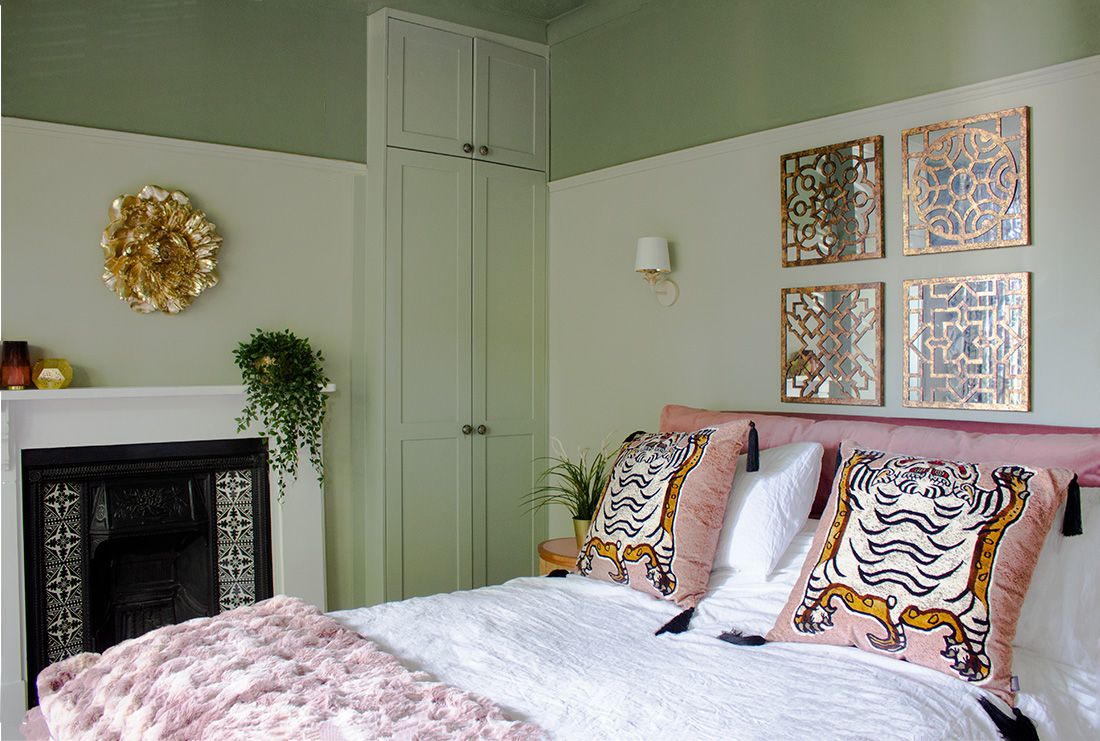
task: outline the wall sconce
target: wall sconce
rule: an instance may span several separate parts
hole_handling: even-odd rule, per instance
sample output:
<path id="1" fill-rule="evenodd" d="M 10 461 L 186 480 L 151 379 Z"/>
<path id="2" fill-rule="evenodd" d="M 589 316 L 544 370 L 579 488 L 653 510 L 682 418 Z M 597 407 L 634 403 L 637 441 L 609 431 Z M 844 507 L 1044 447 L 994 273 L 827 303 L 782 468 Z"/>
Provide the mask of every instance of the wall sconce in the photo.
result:
<path id="1" fill-rule="evenodd" d="M 660 237 L 642 237 L 637 240 L 635 271 L 641 273 L 649 283 L 660 304 L 664 306 L 672 306 L 678 298 L 679 292 L 678 284 L 665 276 L 671 271 L 667 239 Z"/>

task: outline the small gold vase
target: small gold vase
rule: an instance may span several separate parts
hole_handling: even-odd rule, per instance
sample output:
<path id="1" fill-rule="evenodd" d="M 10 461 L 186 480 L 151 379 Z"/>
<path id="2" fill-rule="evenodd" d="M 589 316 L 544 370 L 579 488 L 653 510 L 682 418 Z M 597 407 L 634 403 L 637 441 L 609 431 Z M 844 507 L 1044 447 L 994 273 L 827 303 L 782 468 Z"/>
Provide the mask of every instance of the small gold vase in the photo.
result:
<path id="1" fill-rule="evenodd" d="M 587 532 L 591 523 L 591 520 L 574 518 L 573 523 L 576 541 L 578 549 L 582 547 L 586 538 Z"/>
<path id="2" fill-rule="evenodd" d="M 65 358 L 45 358 L 36 362 L 32 370 L 32 381 L 37 388 L 50 390 L 67 388 L 71 384 L 73 376 L 73 369 Z"/>

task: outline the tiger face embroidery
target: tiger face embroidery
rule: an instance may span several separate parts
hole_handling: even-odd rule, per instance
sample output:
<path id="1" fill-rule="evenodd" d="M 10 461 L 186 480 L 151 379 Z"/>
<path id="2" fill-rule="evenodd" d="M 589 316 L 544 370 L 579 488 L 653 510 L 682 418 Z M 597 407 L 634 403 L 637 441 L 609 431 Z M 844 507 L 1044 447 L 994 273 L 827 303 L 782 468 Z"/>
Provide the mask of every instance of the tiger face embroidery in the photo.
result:
<path id="1" fill-rule="evenodd" d="M 990 628 L 989 587 L 1003 534 L 1022 516 L 1029 498 L 1028 482 L 1036 472 L 1020 466 L 1005 466 L 992 470 L 992 488 L 980 488 L 978 467 L 970 464 L 887 455 L 880 452 L 855 449 L 837 474 L 840 478 L 836 511 L 819 559 L 811 572 L 793 621 L 796 630 L 810 635 L 831 630 L 837 609 L 872 618 L 877 629 L 865 635 L 872 646 L 884 652 L 902 652 L 907 646 L 906 630 L 942 633 L 945 642 L 941 653 L 952 673 L 968 681 L 979 682 L 989 677 L 991 665 L 986 646 Z"/>
<path id="2" fill-rule="evenodd" d="M 691 434 L 671 433 L 655 435 L 635 434 L 625 442 L 594 517 L 591 536 L 578 556 L 578 567 L 581 574 L 590 574 L 597 560 L 610 561 L 610 578 L 617 583 L 630 584 L 628 565 L 638 563 L 645 566 L 645 578 L 660 595 L 669 596 L 676 590 L 678 581 L 673 566 L 676 553 L 674 530 L 681 490 L 685 480 L 703 457 L 714 430 L 708 429 Z"/>

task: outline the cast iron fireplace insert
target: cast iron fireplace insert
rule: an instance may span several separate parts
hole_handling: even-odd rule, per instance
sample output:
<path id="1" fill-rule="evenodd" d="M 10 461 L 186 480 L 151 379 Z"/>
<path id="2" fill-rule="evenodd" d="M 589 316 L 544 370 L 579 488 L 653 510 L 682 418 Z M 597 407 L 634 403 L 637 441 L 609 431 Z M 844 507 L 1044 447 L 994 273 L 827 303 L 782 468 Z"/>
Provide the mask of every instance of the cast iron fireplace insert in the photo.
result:
<path id="1" fill-rule="evenodd" d="M 259 438 L 23 450 L 22 455 L 28 686 L 31 705 L 37 702 L 35 679 L 44 666 L 84 651 L 100 651 L 161 626 L 212 614 L 272 597 L 270 509 L 266 443 Z"/>

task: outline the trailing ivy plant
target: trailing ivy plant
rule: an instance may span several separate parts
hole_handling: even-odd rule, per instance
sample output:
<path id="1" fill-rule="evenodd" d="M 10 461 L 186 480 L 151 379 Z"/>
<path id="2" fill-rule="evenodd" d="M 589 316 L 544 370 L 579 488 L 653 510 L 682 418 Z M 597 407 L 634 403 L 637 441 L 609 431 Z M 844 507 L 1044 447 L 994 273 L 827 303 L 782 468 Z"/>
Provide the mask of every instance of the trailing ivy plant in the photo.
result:
<path id="1" fill-rule="evenodd" d="M 257 421 L 262 428 L 260 435 L 268 441 L 270 467 L 276 473 L 279 498 L 283 496 L 287 482 L 296 480 L 298 475 L 299 448 L 308 450 L 309 461 L 316 472 L 319 483 L 323 483 L 324 474 L 321 453 L 321 437 L 326 408 L 325 386 L 329 383 L 322 366 L 324 359 L 322 353 L 312 349 L 308 340 L 297 337 L 290 331 L 263 331 L 257 328 L 247 342 L 240 343 L 234 353 L 236 365 L 240 368 L 246 392 L 246 403 L 241 415 L 236 420 L 240 433 Z"/>

